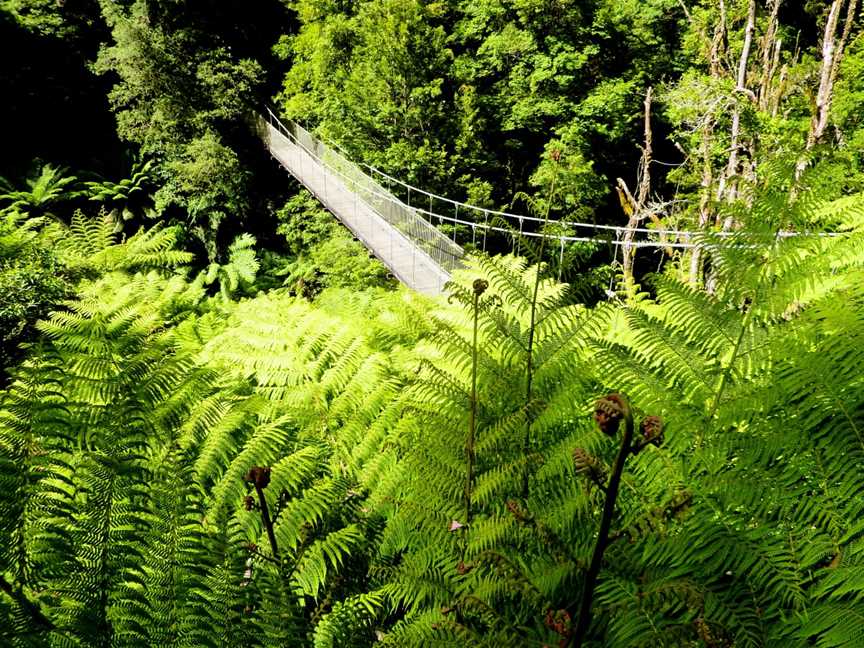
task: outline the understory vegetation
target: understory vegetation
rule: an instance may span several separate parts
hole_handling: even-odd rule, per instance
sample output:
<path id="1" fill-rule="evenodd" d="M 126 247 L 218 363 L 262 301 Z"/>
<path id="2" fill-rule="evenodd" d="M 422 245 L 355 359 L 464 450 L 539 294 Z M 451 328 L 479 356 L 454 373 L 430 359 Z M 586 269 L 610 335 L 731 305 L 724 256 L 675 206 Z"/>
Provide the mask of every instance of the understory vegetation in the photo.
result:
<path id="1" fill-rule="evenodd" d="M 796 3 L 778 0 L 452 0 L 276 1 L 252 4 L 210 0 L 0 0 L 0 33 L 31 56 L 20 71 L 0 62 L 0 79 L 12 104 L 0 109 L 13 149 L 0 162 L 0 646 L 354 647 L 479 647 L 858 648 L 864 644 L 864 47 L 859 0 Z M 268 103 L 342 145 L 355 161 L 480 207 L 518 209 L 544 222 L 526 234 L 561 232 L 560 219 L 613 226 L 615 241 L 594 232 L 588 242 L 501 233 L 482 251 L 467 229 L 447 232 L 469 250 L 441 296 L 413 293 L 267 155 L 251 126 L 255 112 Z M 34 93 L 45 85 L 66 98 L 58 123 L 94 129 L 93 150 L 81 150 L 80 131 L 28 139 L 11 132 L 41 118 Z M 67 52 L 53 79 L 33 51 Z"/>

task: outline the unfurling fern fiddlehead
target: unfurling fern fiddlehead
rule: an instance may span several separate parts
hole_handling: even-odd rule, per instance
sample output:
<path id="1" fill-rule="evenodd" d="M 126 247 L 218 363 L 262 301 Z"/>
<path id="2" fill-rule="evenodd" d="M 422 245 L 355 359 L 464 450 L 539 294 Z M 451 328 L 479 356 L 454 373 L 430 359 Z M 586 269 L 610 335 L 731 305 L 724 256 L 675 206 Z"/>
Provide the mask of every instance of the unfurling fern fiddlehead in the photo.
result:
<path id="1" fill-rule="evenodd" d="M 628 399 L 620 394 L 611 394 L 597 401 L 594 418 L 603 433 L 614 437 L 623 421 L 624 430 L 619 451 L 605 491 L 605 498 L 600 526 L 591 561 L 585 575 L 583 591 L 575 631 L 568 639 L 564 646 L 572 644 L 577 648 L 581 648 L 590 624 L 590 615 L 594 592 L 600 571 L 604 553 L 609 543 L 609 533 L 614 515 L 622 475 L 628 456 L 637 453 L 648 444 L 659 444 L 662 434 L 662 421 L 656 416 L 645 417 L 641 425 L 644 438 L 633 444 L 634 429 L 633 414 Z M 583 450 L 579 455 L 585 455 Z"/>
<path id="2" fill-rule="evenodd" d="M 472 520 L 472 494 L 474 479 L 474 471 L 477 409 L 477 377 L 479 312 L 480 298 L 488 288 L 488 281 L 481 279 L 476 279 L 473 283 L 473 310 L 472 315 L 473 323 L 471 385 L 469 421 L 469 430 L 466 448 L 467 474 L 465 488 L 465 507 L 466 535 L 471 526 Z M 461 553 L 464 562 L 467 539 L 463 543 Z"/>
<path id="3" fill-rule="evenodd" d="M 245 481 L 252 484 L 258 497 L 259 505 L 262 519 L 269 541 L 273 558 L 278 561 L 279 555 L 276 538 L 274 532 L 273 525 L 264 491 L 265 488 L 269 485 L 271 468 L 267 467 L 256 466 L 250 469 L 244 477 Z"/>

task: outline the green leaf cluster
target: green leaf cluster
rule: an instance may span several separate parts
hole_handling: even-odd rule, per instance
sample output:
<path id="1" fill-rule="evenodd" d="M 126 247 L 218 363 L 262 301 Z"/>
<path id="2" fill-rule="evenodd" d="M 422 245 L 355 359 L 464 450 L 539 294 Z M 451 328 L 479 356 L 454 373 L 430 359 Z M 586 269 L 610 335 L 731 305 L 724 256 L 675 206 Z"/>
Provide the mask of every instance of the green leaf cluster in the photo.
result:
<path id="1" fill-rule="evenodd" d="M 156 160 L 155 170 L 162 183 L 156 195 L 156 207 L 158 212 L 172 205 L 185 210 L 192 230 L 206 245 L 212 260 L 216 255 L 216 238 L 219 225 L 226 217 L 243 216 L 249 208 L 247 190 L 248 176 L 229 140 L 244 123 L 263 73 L 260 65 L 250 58 L 236 57 L 218 34 L 210 34 L 193 19 L 184 21 L 184 16 L 195 16 L 194 10 L 186 13 L 174 3 L 162 3 L 139 0 L 125 5 L 106 1 L 100 3 L 102 13 L 111 30 L 113 43 L 102 46 L 94 66 L 95 71 L 120 77 L 108 96 L 116 118 L 119 136 L 139 146 L 141 153 Z"/>

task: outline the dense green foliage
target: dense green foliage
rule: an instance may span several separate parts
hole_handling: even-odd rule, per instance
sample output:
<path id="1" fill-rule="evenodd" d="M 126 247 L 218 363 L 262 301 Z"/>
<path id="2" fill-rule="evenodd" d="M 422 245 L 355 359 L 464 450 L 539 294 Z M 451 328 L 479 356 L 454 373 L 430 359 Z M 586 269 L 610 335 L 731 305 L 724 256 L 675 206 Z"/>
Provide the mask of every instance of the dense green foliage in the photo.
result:
<path id="1" fill-rule="evenodd" d="M 0 349 L 0 646 L 509 647 L 856 648 L 864 645 L 864 488 L 864 44 L 859 1 L 697 0 L 221 0 L 0 0 L 0 42 L 24 62 L 0 64 L 0 83 L 9 98 L 0 113 L 12 150 L 0 165 Z M 251 125 L 252 112 L 268 101 L 383 172 L 478 205 L 615 225 L 687 228 L 686 247 L 624 257 L 607 240 L 557 247 L 513 235 L 519 255 L 472 252 L 440 298 L 412 293 L 266 155 Z"/>
<path id="2" fill-rule="evenodd" d="M 280 223 L 277 231 L 285 237 L 288 251 L 294 260 L 283 267 L 281 274 L 285 276 L 284 283 L 303 296 L 312 297 L 325 287 L 346 287 L 361 289 L 366 287 L 391 285 L 385 267 L 371 258 L 371 254 L 359 243 L 346 236 L 341 225 L 317 204 L 310 194 L 304 193 L 293 198 L 277 213 Z"/>
<path id="3" fill-rule="evenodd" d="M 745 34 L 749 0 L 686 2 L 675 0 L 589 0 L 581 3 L 540 0 L 468 0 L 456 2 L 428 2 L 417 0 L 368 0 L 350 3 L 297 0 L 289 3 L 299 13 L 300 33 L 284 38 L 277 49 L 292 63 L 281 94 L 286 115 L 319 124 L 322 131 L 346 145 L 357 157 L 399 177 L 481 205 L 506 206 L 517 191 L 548 183 L 549 163 L 543 152 L 556 148 L 566 153 L 565 171 L 559 179 L 562 212 L 571 218 L 610 220 L 609 208 L 618 209 L 613 187 L 618 176 L 634 187 L 642 130 L 642 103 L 647 86 L 654 86 L 656 95 L 654 189 L 668 200 L 671 192 L 693 200 L 664 205 L 660 213 L 669 224 L 694 222 L 700 191 L 714 193 L 727 165 L 730 146 L 739 147 L 746 164 L 732 172 L 745 174 L 772 155 L 798 155 L 805 140 L 819 81 L 820 34 L 828 8 L 826 3 L 758 2 L 742 93 L 734 93 Z M 836 190 L 861 186 L 860 97 L 861 35 L 853 30 L 838 75 L 834 122 L 841 145 L 832 153 Z M 739 111 L 741 133 L 731 142 L 731 119 Z M 706 186 L 700 187 L 706 166 L 710 172 Z M 773 5 L 781 7 L 772 20 Z"/>
<path id="4" fill-rule="evenodd" d="M 325 291 L 314 304 L 278 292 L 238 302 L 205 295 L 203 274 L 196 279 L 175 265 L 189 257 L 171 251 L 168 232 L 144 232 L 118 247 L 99 223 L 75 223 L 67 250 L 86 256 L 90 274 L 67 309 L 41 323 L 42 347 L 16 370 L 0 414 L 4 480 L 2 512 L 5 637 L 15 645 L 80 642 L 90 645 L 367 645 L 515 645 L 552 644 L 568 633 L 603 494 L 573 466 L 575 447 L 608 464 L 614 447 L 589 421 L 591 400 L 608 389 L 625 389 L 638 411 L 664 417 L 665 443 L 642 451 L 627 467 L 613 542 L 598 593 L 591 635 L 603 645 L 858 645 L 861 626 L 847 624 L 862 598 L 861 443 L 860 336 L 864 335 L 861 242 L 864 207 L 860 201 L 821 206 L 801 198 L 792 215 L 831 218 L 854 233 L 839 239 L 789 240 L 756 249 L 759 234 L 741 235 L 738 247 L 724 247 L 717 261 L 718 289 L 709 297 L 672 278 L 657 280 L 655 299 L 644 296 L 591 309 L 567 304 L 565 287 L 542 279 L 534 335 L 533 392 L 525 399 L 526 344 L 535 270 L 514 259 L 479 259 L 452 288 L 464 305 L 438 303 L 401 293 Z M 479 305 L 474 477 L 465 472 L 472 364 L 470 280 L 479 275 L 491 284 Z M 276 544 L 271 546 L 247 474 L 255 465 L 271 468 L 266 494 Z M 755 211 L 764 217 L 775 204 L 766 198 Z"/>

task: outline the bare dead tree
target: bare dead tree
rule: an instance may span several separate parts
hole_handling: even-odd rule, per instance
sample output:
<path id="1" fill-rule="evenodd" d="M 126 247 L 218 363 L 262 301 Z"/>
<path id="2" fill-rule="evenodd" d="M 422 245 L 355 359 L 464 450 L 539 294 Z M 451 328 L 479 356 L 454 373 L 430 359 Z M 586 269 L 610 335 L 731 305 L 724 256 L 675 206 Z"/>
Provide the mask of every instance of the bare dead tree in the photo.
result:
<path id="1" fill-rule="evenodd" d="M 626 198 L 631 207 L 628 214 L 629 218 L 623 237 L 622 258 L 625 280 L 628 286 L 632 283 L 633 255 L 633 242 L 635 234 L 635 229 L 645 216 L 643 212 L 650 193 L 651 181 L 650 167 L 653 153 L 653 136 L 651 124 L 651 114 L 653 95 L 653 90 L 650 86 L 646 92 L 644 103 L 644 144 L 642 148 L 642 154 L 639 165 L 639 183 L 635 200 L 630 194 L 622 180 L 618 178 L 619 186 L 619 192 L 624 192 Z"/>
<path id="2" fill-rule="evenodd" d="M 711 75 L 716 78 L 727 78 L 734 73 L 735 91 L 728 102 L 731 120 L 728 153 L 722 168 L 713 168 L 711 151 L 716 142 L 716 120 L 706 119 L 699 125 L 701 131 L 699 153 L 702 163 L 699 220 L 700 230 L 714 223 L 721 226 L 721 216 L 713 204 L 735 202 L 742 194 L 744 182 L 757 180 L 759 133 L 746 133 L 742 127 L 742 117 L 748 101 L 757 109 L 777 117 L 789 88 L 789 64 L 794 66 L 799 57 L 797 45 L 790 61 L 783 62 L 783 42 L 779 34 L 779 13 L 783 0 L 766 0 L 767 14 L 762 35 L 755 41 L 758 8 L 756 0 L 749 0 L 741 50 L 733 72 L 727 46 L 729 23 L 724 0 L 718 0 L 718 15 L 709 52 Z M 829 128 L 832 98 L 844 51 L 851 37 L 861 0 L 830 0 L 822 41 L 822 59 L 819 69 L 819 82 L 805 149 L 811 150 L 824 139 Z M 695 248 L 689 258 L 689 280 L 693 283 L 699 282 L 704 253 Z M 803 158 L 796 167 L 796 179 L 800 177 L 807 163 Z M 728 217 L 722 225 L 725 230 L 735 225 Z M 757 60 L 760 70 L 753 69 Z"/>
<path id="3" fill-rule="evenodd" d="M 829 122 L 834 87 L 845 47 L 852 29 L 858 6 L 858 0 L 833 0 L 829 10 L 823 34 L 821 49 L 822 53 L 818 88 L 805 149 L 809 151 L 822 141 Z M 807 165 L 807 160 L 803 158 L 796 165 L 796 180 L 799 179 Z M 837 34 L 841 13 L 845 4 L 846 14 L 841 35 Z"/>
<path id="4" fill-rule="evenodd" d="M 737 187 L 733 180 L 737 172 L 739 160 L 741 121 L 740 98 L 734 102 L 730 135 L 729 156 L 725 171 L 719 178 L 717 190 L 717 201 L 725 199 L 730 202 L 734 201 L 737 194 Z M 744 42 L 737 69 L 735 94 L 743 94 L 752 98 L 753 94 L 746 86 L 748 65 L 751 52 L 756 19 L 756 0 L 749 0 Z"/>
<path id="5" fill-rule="evenodd" d="M 761 40 L 760 46 L 762 57 L 762 76 L 758 94 L 759 108 L 764 111 L 768 110 L 771 97 L 772 82 L 779 66 L 782 41 L 777 35 L 779 22 L 778 18 L 779 10 L 782 0 L 769 0 L 770 13 L 766 30 Z"/>

